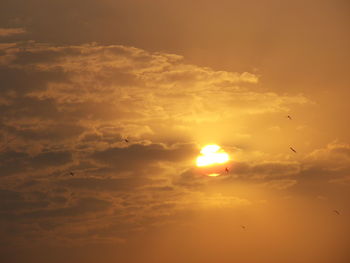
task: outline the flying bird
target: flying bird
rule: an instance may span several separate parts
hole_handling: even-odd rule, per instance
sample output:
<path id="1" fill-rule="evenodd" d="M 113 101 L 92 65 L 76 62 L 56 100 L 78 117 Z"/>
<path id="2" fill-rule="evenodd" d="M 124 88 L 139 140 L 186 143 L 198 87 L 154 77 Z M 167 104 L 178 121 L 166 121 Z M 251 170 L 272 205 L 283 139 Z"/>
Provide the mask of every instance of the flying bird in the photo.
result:
<path id="1" fill-rule="evenodd" d="M 292 120 L 292 117 L 289 115 L 286 117 L 291 120 Z"/>
<path id="2" fill-rule="evenodd" d="M 125 138 L 124 141 L 127 143 L 129 143 L 129 140 Z"/>
<path id="3" fill-rule="evenodd" d="M 242 225 L 241 224 L 241 228 L 244 230 L 246 230 L 246 226 Z"/>
<path id="4" fill-rule="evenodd" d="M 338 210 L 334 210 L 332 211 L 338 215 L 340 215 L 340 212 Z"/>
<path id="5" fill-rule="evenodd" d="M 293 147 L 289 147 L 291 148 L 289 149 L 295 153 L 297 153 L 297 152 Z"/>
<path id="6" fill-rule="evenodd" d="M 72 172 L 68 173 L 72 176 L 76 175 Z"/>

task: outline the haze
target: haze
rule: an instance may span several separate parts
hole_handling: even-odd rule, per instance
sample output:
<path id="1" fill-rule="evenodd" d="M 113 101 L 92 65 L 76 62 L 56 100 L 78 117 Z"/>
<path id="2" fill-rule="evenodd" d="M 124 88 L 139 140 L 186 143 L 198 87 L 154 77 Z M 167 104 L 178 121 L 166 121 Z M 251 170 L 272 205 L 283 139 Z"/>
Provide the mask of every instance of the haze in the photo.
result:
<path id="1" fill-rule="evenodd" d="M 350 11 L 349 2 L 344 0 L 294 1 L 181 0 L 177 1 L 105 0 L 1 0 L 0 8 L 0 263 L 219 263 L 350 263 L 350 129 L 349 125 Z M 219 176 L 211 177 L 197 173 L 196 160 L 202 146 L 217 143 L 230 157 L 230 170 Z"/>

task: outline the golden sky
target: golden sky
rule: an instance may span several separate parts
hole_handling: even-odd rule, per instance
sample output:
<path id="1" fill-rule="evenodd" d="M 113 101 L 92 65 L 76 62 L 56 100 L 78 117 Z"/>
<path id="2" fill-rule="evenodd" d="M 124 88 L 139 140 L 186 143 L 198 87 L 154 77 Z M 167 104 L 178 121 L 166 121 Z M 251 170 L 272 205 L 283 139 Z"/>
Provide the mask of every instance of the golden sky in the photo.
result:
<path id="1" fill-rule="evenodd" d="M 1 0 L 0 8 L 0 263 L 228 263 L 350 263 L 350 133 L 349 120 L 350 16 L 350 6 L 347 0 L 293 1 L 181 0 L 177 1 L 111 0 Z M 195 165 L 202 146 L 217 143 L 230 157 L 227 172 L 215 177 L 203 175 Z"/>

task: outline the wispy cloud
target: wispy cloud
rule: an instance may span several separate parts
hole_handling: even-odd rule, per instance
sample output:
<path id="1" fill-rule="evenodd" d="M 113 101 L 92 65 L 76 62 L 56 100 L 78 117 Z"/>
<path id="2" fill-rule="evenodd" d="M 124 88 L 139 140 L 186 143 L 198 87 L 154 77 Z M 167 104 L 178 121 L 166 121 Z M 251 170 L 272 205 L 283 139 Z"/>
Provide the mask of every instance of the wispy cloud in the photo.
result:
<path id="1" fill-rule="evenodd" d="M 10 36 L 24 34 L 28 32 L 23 28 L 0 28 L 0 37 L 6 37 Z"/>

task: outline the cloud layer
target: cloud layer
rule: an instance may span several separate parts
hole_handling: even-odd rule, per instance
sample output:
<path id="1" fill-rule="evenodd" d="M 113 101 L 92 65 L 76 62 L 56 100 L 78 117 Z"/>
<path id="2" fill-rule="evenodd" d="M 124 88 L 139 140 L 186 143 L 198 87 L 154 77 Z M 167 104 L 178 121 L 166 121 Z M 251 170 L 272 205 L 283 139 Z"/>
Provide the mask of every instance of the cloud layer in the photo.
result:
<path id="1" fill-rule="evenodd" d="M 286 216 L 296 211 L 294 200 L 305 199 L 307 204 L 300 207 L 300 212 L 306 212 L 314 198 L 320 203 L 316 213 L 331 213 L 332 208 L 327 206 L 335 203 L 343 209 L 349 200 L 346 191 L 349 187 L 350 145 L 336 141 L 311 152 L 291 153 L 287 152 L 277 153 L 255 148 L 257 120 L 285 115 L 291 107 L 302 107 L 311 102 L 303 95 L 282 95 L 257 88 L 259 76 L 246 72 L 240 73 L 221 71 L 185 63 L 181 56 L 164 53 L 154 53 L 128 46 L 91 44 L 71 46 L 56 46 L 32 42 L 0 44 L 0 75 L 2 82 L 0 92 L 0 127 L 2 142 L 0 157 L 0 221 L 1 246 L 5 260 L 22 259 L 12 254 L 15 244 L 27 254 L 43 245 L 64 250 L 87 248 L 94 244 L 93 251 L 108 251 L 112 248 L 131 250 L 139 238 L 146 244 L 149 237 L 156 236 L 153 242 L 159 246 L 162 235 L 173 236 L 178 227 L 184 234 L 187 226 L 197 235 L 203 234 L 194 223 L 201 216 L 207 219 L 197 224 L 220 224 L 219 218 L 209 219 L 213 214 L 226 212 L 225 217 L 231 218 L 238 230 L 242 221 L 251 222 L 257 232 L 246 239 L 248 243 L 267 234 L 263 229 L 263 220 L 273 220 L 268 229 L 276 222 L 273 216 L 285 205 L 273 200 L 286 200 L 291 207 Z M 233 156 L 232 169 L 226 176 L 215 178 L 204 177 L 193 167 L 200 145 L 216 140 L 223 142 L 224 149 Z M 310 252 L 317 252 L 334 242 L 336 234 L 329 234 L 329 241 L 317 243 L 317 238 L 309 237 L 307 241 L 314 244 Z M 253 223 L 256 211 L 264 209 L 272 214 Z M 140 262 L 136 255 L 122 254 L 122 260 Z M 210 235 L 220 241 L 225 229 L 218 225 L 218 232 Z M 32 258 L 45 262 L 50 256 L 46 252 Z M 90 253 L 85 258 L 80 251 L 78 262 L 88 260 Z M 297 245 L 296 254 L 302 257 L 304 250 Z M 297 238 L 285 227 L 282 232 L 291 237 Z M 151 257 L 148 251 L 140 249 L 140 255 Z M 0 31 L 0 35 L 12 34 L 16 31 Z M 334 222 L 334 217 L 318 225 L 323 227 L 329 221 Z M 281 218 L 281 224 L 287 227 L 287 218 Z M 277 238 L 272 244 L 278 244 L 278 231 L 272 234 Z M 189 239 L 188 247 L 194 246 L 195 240 Z M 277 131 L 266 125 L 267 133 Z M 334 197 L 335 190 L 345 199 Z M 310 259 L 311 254 L 305 254 L 302 260 Z M 106 253 L 106 262 L 114 257 Z M 324 253 L 326 263 L 332 257 Z M 203 243 L 201 248 L 208 248 L 211 244 Z M 302 226 L 302 218 L 298 218 L 296 223 Z M 162 260 L 170 260 L 162 252 Z M 258 262 L 258 258 L 250 258 L 250 262 Z M 74 262 L 74 257 L 70 256 L 68 262 Z M 228 226 L 228 221 L 223 220 L 223 225 Z M 345 244 L 346 238 L 342 238 L 341 244 Z M 57 255 L 56 261 L 63 259 Z M 272 259 L 265 255 L 266 260 Z"/>

